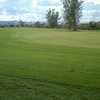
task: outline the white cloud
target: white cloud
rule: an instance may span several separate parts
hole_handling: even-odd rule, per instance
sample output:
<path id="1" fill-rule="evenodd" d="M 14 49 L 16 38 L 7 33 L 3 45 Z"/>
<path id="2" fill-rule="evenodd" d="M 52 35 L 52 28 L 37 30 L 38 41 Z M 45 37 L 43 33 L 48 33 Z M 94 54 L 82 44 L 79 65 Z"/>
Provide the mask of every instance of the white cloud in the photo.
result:
<path id="1" fill-rule="evenodd" d="M 33 20 L 35 21 L 40 20 L 38 21 L 42 20 L 46 20 L 45 19 L 46 10 L 50 8 L 52 9 L 56 8 L 55 9 L 60 12 L 60 16 L 62 12 L 61 11 L 63 7 L 61 6 L 63 6 L 61 0 L 22 0 L 24 1 L 18 0 L 0 0 L 0 20 L 17 20 L 21 19 L 27 21 L 33 21 Z M 84 0 L 84 2 L 92 2 L 96 4 L 99 4 L 100 2 L 100 0 Z M 85 12 L 85 15 L 90 13 L 92 12 L 88 10 L 87 11 L 83 11 L 84 14 Z M 95 11 L 94 11 L 91 13 L 95 13 Z M 95 7 L 93 8 L 92 6 L 93 10 Z M 91 8 L 89 9 L 91 10 Z"/>
<path id="2" fill-rule="evenodd" d="M 12 21 L 10 20 L 14 17 L 11 15 L 0 15 L 0 20 L 7 21 L 5 20 L 10 21 Z"/>
<path id="3" fill-rule="evenodd" d="M 2 15 L 7 15 L 8 14 L 7 9 L 4 8 L 0 13 Z"/>
<path id="4" fill-rule="evenodd" d="M 0 0 L 0 3 L 8 1 L 6 0 Z"/>
<path id="5" fill-rule="evenodd" d="M 99 3 L 100 5 L 100 0 L 84 0 L 84 2 L 92 2 L 96 4 L 98 4 Z"/>
<path id="6" fill-rule="evenodd" d="M 34 6 L 37 5 L 38 0 L 32 0 L 32 3 Z"/>

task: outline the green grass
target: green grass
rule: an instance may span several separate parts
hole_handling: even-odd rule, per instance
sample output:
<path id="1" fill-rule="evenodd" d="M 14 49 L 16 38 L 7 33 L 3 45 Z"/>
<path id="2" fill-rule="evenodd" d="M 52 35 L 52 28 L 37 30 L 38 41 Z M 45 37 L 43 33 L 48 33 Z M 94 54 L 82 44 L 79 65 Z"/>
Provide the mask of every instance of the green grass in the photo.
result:
<path id="1" fill-rule="evenodd" d="M 0 100 L 100 100 L 100 31 L 89 31 L 73 32 L 69 32 L 57 29 L 47 29 L 25 28 L 0 28 Z"/>

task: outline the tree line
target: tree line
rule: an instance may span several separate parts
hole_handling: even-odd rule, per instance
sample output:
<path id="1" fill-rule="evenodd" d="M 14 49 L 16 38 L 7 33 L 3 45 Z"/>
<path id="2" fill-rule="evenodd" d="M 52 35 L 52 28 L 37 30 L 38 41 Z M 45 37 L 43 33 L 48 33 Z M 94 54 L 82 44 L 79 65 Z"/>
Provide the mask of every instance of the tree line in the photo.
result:
<path id="1" fill-rule="evenodd" d="M 87 29 L 85 30 L 89 29 L 87 30 L 96 29 L 100 29 L 100 22 L 91 21 L 88 23 L 81 23 L 80 25 L 79 21 L 80 23 L 80 18 L 82 17 L 82 13 L 83 7 L 82 9 L 83 0 L 62 0 L 63 6 L 63 12 L 64 24 L 62 24 L 58 25 L 58 22 L 60 18 L 59 17 L 59 12 L 56 12 L 55 9 L 51 10 L 49 10 L 51 9 L 47 10 L 47 14 L 46 15 L 47 21 L 49 25 L 49 27 L 53 28 L 57 27 L 61 28 L 60 27 L 70 28 L 68 29 L 75 31 L 78 29 Z"/>
<path id="2" fill-rule="evenodd" d="M 82 5 L 83 1 L 81 0 L 65 0 L 61 1 L 63 2 L 64 13 L 63 14 L 65 24 L 67 24 L 70 30 L 76 31 L 77 30 L 77 26 L 79 23 L 80 19 L 82 15 Z M 51 10 L 49 9 L 47 12 L 46 18 L 47 18 L 48 23 L 52 29 L 53 28 L 56 27 L 58 23 L 59 18 L 60 20 L 59 16 L 59 12 L 56 12 L 55 9 Z"/>
<path id="3" fill-rule="evenodd" d="M 29 24 L 25 24 L 22 20 L 19 20 L 19 24 L 18 25 L 14 25 L 12 24 L 6 25 L 9 27 L 16 27 L 14 26 L 19 27 L 21 26 L 22 27 L 26 26 L 29 27 L 45 28 L 67 28 L 74 31 L 77 31 L 77 29 L 100 29 L 100 22 L 96 22 L 92 21 L 88 23 L 80 24 L 79 24 L 81 16 L 82 18 L 82 13 L 83 7 L 82 9 L 83 0 L 62 0 L 63 6 L 63 15 L 64 23 L 60 23 L 60 24 L 58 23 L 61 18 L 59 16 L 59 12 L 54 9 L 49 9 L 46 11 L 46 15 L 47 23 L 42 23 L 38 21 L 33 24 L 27 25 Z M 0 27 L 4 27 L 6 26 L 2 25 Z"/>

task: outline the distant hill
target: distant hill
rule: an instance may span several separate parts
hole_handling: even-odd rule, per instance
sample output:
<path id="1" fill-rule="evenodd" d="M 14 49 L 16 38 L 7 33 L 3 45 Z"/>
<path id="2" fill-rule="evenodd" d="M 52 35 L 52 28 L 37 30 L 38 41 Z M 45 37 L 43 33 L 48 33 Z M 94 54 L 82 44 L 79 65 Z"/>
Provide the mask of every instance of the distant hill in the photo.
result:
<path id="1" fill-rule="evenodd" d="M 19 21 L 0 21 L 0 25 L 13 25 L 11 24 L 15 25 L 19 25 Z M 25 25 L 32 25 L 34 23 L 32 22 L 24 22 Z"/>

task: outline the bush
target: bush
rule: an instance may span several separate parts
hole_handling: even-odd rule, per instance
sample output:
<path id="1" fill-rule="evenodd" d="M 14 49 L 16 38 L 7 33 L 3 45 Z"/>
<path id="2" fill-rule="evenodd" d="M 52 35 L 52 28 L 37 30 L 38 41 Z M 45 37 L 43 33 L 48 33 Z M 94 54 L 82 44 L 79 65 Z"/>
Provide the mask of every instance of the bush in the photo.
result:
<path id="1" fill-rule="evenodd" d="M 97 22 L 92 21 L 90 22 L 89 23 L 89 29 L 93 29 L 91 30 L 97 29 Z"/>
<path id="2" fill-rule="evenodd" d="M 33 27 L 38 28 L 47 28 L 49 26 L 45 23 L 42 23 L 38 21 L 34 23 L 33 26 Z"/>
<path id="3" fill-rule="evenodd" d="M 84 23 L 83 25 L 83 23 L 78 26 L 79 29 L 86 30 L 93 30 L 100 29 L 100 22 L 96 22 L 92 21 L 88 23 Z"/>
<path id="4" fill-rule="evenodd" d="M 89 27 L 88 23 L 86 23 L 78 25 L 78 29 L 87 30 L 89 29 Z"/>

